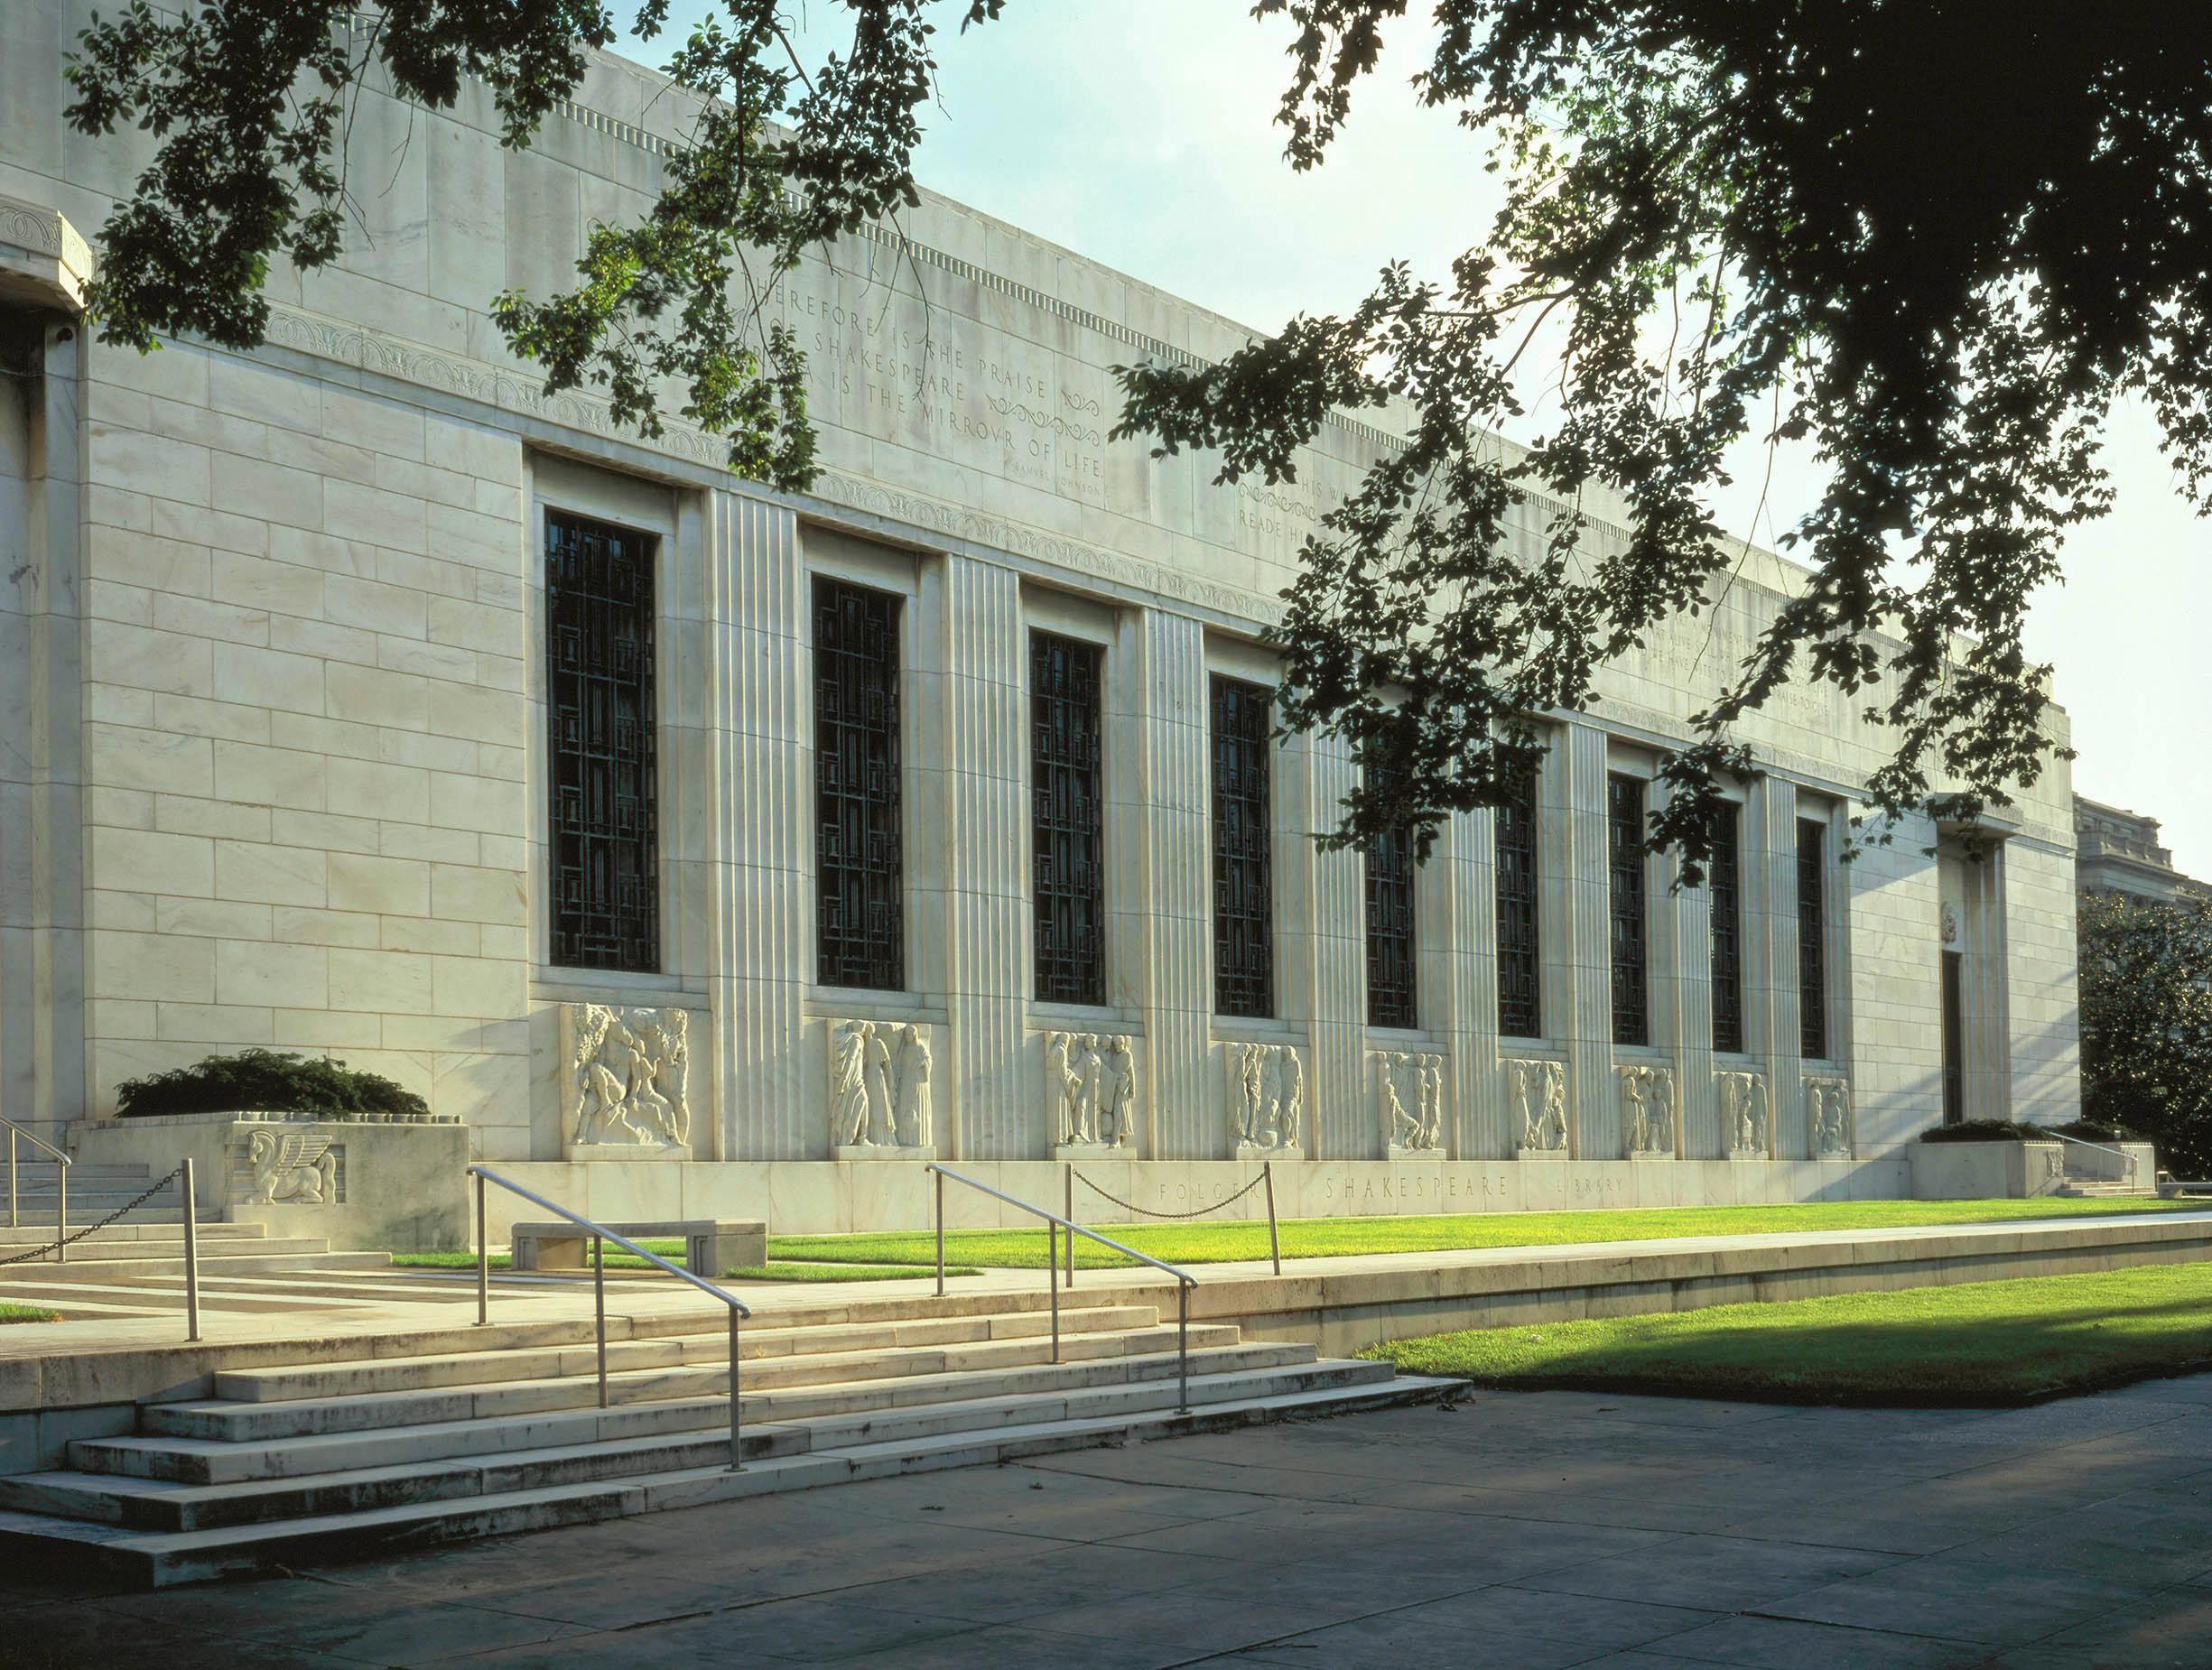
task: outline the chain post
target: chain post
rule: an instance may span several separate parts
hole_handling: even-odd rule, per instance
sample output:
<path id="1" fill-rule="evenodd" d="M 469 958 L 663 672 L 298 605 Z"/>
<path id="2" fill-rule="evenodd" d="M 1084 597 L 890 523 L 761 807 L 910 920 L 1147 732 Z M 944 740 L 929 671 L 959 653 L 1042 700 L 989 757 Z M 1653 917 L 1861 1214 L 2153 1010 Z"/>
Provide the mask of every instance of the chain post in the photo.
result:
<path id="1" fill-rule="evenodd" d="M 66 1263 L 69 1235 L 68 1211 L 68 1178 L 69 1165 L 66 1161 L 57 1160 L 56 1166 L 58 1198 L 58 1232 L 57 1262 Z"/>
<path id="2" fill-rule="evenodd" d="M 1048 1283 L 1050 1291 L 1052 1363 L 1060 1363 L 1060 1324 L 1058 1276 L 1059 1252 L 1057 1242 L 1058 1223 L 1048 1217 Z"/>
<path id="3" fill-rule="evenodd" d="M 1263 1162 L 1269 1228 L 1270 1249 L 1274 1274 L 1278 1277 L 1281 1274 L 1281 1263 L 1274 1186 L 1272 1177 L 1271 1162 Z"/>
<path id="4" fill-rule="evenodd" d="M 488 1325 L 488 1251 L 486 1196 L 487 1185 L 485 1177 L 479 1173 L 475 1175 L 478 1256 L 478 1326 Z"/>
<path id="5" fill-rule="evenodd" d="M 739 1313 L 735 1306 L 730 1306 L 728 1314 L 730 1364 L 730 1472 L 743 1471 L 741 1431 L 740 1341 Z"/>
<path id="6" fill-rule="evenodd" d="M 594 1235 L 594 1253 L 595 1319 L 597 1345 L 598 1406 L 603 1410 L 608 1406 L 607 1336 L 606 1331 L 604 1274 L 604 1236 Z"/>
<path id="7" fill-rule="evenodd" d="M 1073 1229 L 1074 1206 L 1073 1170 L 1072 1162 L 1065 1166 L 1065 1188 L 1064 1214 L 1071 1227 L 1066 1238 L 1066 1258 L 1065 1274 L 1066 1285 L 1071 1291 L 1074 1284 L 1075 1255 L 1075 1238 Z"/>
<path id="8" fill-rule="evenodd" d="M 188 1321 L 188 1340 L 196 1342 L 201 1339 L 197 1264 L 196 1193 L 193 1161 L 188 1155 L 181 1163 L 181 1195 L 184 1257 Z"/>

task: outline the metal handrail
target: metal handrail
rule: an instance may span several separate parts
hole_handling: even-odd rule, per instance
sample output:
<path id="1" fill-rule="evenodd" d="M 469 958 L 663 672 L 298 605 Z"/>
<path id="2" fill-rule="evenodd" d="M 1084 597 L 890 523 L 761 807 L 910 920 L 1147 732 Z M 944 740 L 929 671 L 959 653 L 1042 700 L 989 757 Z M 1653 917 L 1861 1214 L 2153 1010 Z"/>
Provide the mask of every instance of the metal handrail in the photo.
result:
<path id="1" fill-rule="evenodd" d="M 2133 1179 L 2136 1176 L 2138 1166 L 2137 1157 L 2121 1148 L 2080 1138 L 2050 1129 L 2040 1127 L 2044 1137 L 2086 1147 L 2112 1155 L 2121 1163 L 2124 1178 Z"/>
<path id="2" fill-rule="evenodd" d="M 18 1140 L 27 1141 L 57 1161 L 57 1233 L 62 1243 L 57 1248 L 56 1262 L 67 1262 L 68 1212 L 68 1172 L 73 1162 L 68 1154 L 2 1116 L 0 1121 L 8 1130 L 8 1184 L 9 1228 L 18 1227 Z"/>
<path id="3" fill-rule="evenodd" d="M 1187 1271 L 1144 1253 L 1053 1212 L 933 1162 L 924 1169 L 936 1174 L 935 1200 L 936 1295 L 944 1295 L 944 1245 L 943 1181 L 949 1178 L 1046 1220 L 1048 1226 L 1048 1282 L 1051 1296 L 1052 1361 L 1060 1361 L 1058 1230 L 1080 1235 L 1175 1277 L 1177 1283 L 1178 1321 L 1178 1413 L 1188 1414 L 1188 1300 L 1197 1279 Z"/>
<path id="4" fill-rule="evenodd" d="M 478 1326 L 488 1324 L 489 1266 L 485 1183 L 488 1181 L 591 1233 L 594 1243 L 593 1263 L 599 1407 L 608 1407 L 608 1382 L 603 1246 L 608 1240 L 720 1300 L 729 1308 L 730 1409 L 730 1472 L 742 1471 L 740 1396 L 740 1321 L 752 1313 L 741 1301 L 712 1282 L 648 1250 L 609 1228 L 555 1202 L 480 1165 L 472 1164 L 465 1169 L 476 1178 L 479 1308 Z"/>

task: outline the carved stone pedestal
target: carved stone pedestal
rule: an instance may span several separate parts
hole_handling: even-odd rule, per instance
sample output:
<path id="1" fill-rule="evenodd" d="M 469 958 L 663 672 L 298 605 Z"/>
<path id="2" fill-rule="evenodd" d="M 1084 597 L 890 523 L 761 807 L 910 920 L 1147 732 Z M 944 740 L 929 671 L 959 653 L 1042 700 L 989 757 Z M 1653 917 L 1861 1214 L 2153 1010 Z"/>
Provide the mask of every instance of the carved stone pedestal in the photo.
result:
<path id="1" fill-rule="evenodd" d="M 1440 1147 L 1416 1147 L 1392 1143 L 1387 1145 L 1387 1157 L 1392 1161 L 1441 1162 L 1446 1157 Z"/>
<path id="2" fill-rule="evenodd" d="M 1534 1148 L 1523 1146 L 1516 1149 L 1515 1157 L 1517 1161 L 1526 1163 L 1565 1163 L 1570 1156 L 1565 1148 Z"/>
<path id="3" fill-rule="evenodd" d="M 631 1164 L 687 1161 L 694 1157 L 689 1146 L 602 1142 L 581 1142 L 572 1145 L 564 1158 L 573 1162 L 589 1163 L 600 1162 Z"/>
<path id="4" fill-rule="evenodd" d="M 1128 1148 L 1109 1143 L 1096 1142 L 1089 1143 L 1076 1142 L 1057 1145 L 1052 1150 L 1052 1156 L 1055 1161 L 1065 1162 L 1102 1161 L 1130 1158 Z"/>
<path id="5" fill-rule="evenodd" d="M 1677 1157 L 1672 1152 L 1655 1150 L 1631 1150 L 1625 1157 L 1631 1163 L 1673 1162 Z"/>
<path id="6" fill-rule="evenodd" d="M 1279 1162 L 1299 1160 L 1305 1157 L 1300 1151 L 1287 1148 L 1265 1146 L 1258 1144 L 1240 1142 L 1233 1145 L 1232 1158 L 1242 1163 Z"/>
<path id="7" fill-rule="evenodd" d="M 1763 1162 L 1768 1156 L 1761 1151 L 1752 1148 L 1737 1148 L 1729 1150 L 1727 1157 L 1731 1162 L 1746 1163 Z"/>
<path id="8" fill-rule="evenodd" d="M 832 1148 L 832 1157 L 839 1161 L 865 1162 L 897 1161 L 930 1162 L 937 1158 L 937 1151 L 934 1145 L 905 1146 L 888 1145 L 838 1145 Z"/>

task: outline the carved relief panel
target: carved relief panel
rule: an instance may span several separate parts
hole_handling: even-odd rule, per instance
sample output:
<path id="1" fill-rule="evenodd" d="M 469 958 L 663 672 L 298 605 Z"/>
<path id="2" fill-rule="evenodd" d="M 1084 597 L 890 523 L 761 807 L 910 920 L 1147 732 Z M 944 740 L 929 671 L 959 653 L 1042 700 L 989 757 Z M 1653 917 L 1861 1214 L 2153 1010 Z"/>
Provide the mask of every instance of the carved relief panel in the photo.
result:
<path id="1" fill-rule="evenodd" d="M 1297 1155 L 1302 1153 L 1301 1127 L 1305 1109 L 1306 1072 L 1300 1053 L 1295 1046 L 1245 1043 L 1227 1045 L 1231 1136 L 1233 1151 L 1239 1155 Z"/>
<path id="2" fill-rule="evenodd" d="M 1804 1081 L 1810 1152 L 1820 1158 L 1850 1158 L 1854 1153 L 1854 1136 L 1849 1081 L 1840 1077 L 1808 1075 Z"/>
<path id="3" fill-rule="evenodd" d="M 911 1023 L 850 1019 L 832 1021 L 829 1026 L 832 1148 L 840 1159 L 934 1158 L 933 1090 L 934 1027 Z"/>
<path id="4" fill-rule="evenodd" d="M 562 1127 L 567 1157 L 686 1157 L 690 1151 L 692 1119 L 689 1075 L 692 1022 L 691 1012 L 676 1007 L 629 1007 L 582 1003 L 560 1005 Z"/>
<path id="5" fill-rule="evenodd" d="M 253 1130 L 243 1144 L 243 1178 L 237 1174 L 237 1147 L 233 1146 L 234 1186 L 244 1183 L 243 1204 L 331 1206 L 346 1201 L 346 1146 L 325 1132 L 266 1130 Z"/>
<path id="6" fill-rule="evenodd" d="M 1628 1155 L 1632 1158 L 1673 1158 L 1677 1152 L 1677 1103 L 1674 1071 L 1671 1067 L 1638 1064 L 1620 1066 L 1617 1070 L 1622 1102 L 1622 1125 Z"/>
<path id="7" fill-rule="evenodd" d="M 1076 1154 L 1128 1148 L 1138 1118 L 1139 1089 L 1133 1037 L 1128 1035 L 1057 1031 L 1043 1034 L 1046 1092 L 1053 1111 L 1055 1151 Z"/>
<path id="8" fill-rule="evenodd" d="M 1389 1157 L 1441 1157 L 1444 1152 L 1445 1057 L 1440 1053 L 1371 1051 L 1367 1054 L 1374 1086 L 1375 1113 Z"/>
<path id="9" fill-rule="evenodd" d="M 1507 1059 L 1504 1063 L 1510 1108 L 1520 1119 L 1519 1156 L 1522 1158 L 1565 1158 L 1570 1149 L 1565 1062 L 1540 1059 Z"/>
<path id="10" fill-rule="evenodd" d="M 1771 1118 L 1764 1074 L 1752 1072 L 1724 1071 L 1716 1074 L 1720 1119 L 1731 1159 L 1763 1159 L 1771 1155 Z"/>

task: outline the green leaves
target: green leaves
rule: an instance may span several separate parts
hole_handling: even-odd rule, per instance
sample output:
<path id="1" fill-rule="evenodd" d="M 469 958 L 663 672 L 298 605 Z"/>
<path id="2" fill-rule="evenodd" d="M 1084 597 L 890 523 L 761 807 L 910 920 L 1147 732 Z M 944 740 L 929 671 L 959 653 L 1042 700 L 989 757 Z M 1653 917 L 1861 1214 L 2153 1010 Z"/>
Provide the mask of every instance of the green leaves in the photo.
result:
<path id="1" fill-rule="evenodd" d="M 2077 923 L 2083 1111 L 2088 1118 L 2140 1130 L 2158 1142 L 2161 1167 L 2190 1180 L 2212 1176 L 2212 901 L 2202 898 L 2163 904 L 2112 895 L 2083 898 Z"/>

